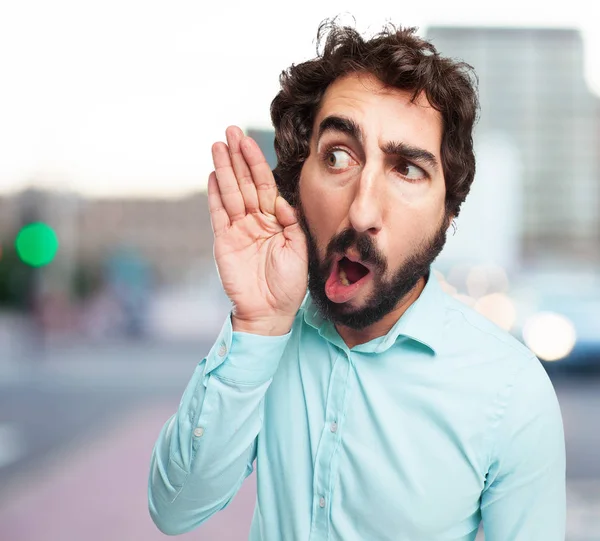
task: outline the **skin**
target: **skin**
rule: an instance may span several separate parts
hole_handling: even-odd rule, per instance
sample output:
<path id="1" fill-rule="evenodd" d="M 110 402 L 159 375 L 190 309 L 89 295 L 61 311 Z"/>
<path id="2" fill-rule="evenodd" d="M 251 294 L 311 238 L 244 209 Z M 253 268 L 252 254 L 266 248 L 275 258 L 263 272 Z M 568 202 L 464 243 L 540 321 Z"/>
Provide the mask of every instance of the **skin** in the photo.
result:
<path id="1" fill-rule="evenodd" d="M 227 144 L 219 141 L 213 145 L 212 152 L 215 169 L 208 178 L 208 203 L 214 237 L 214 257 L 224 290 L 232 303 L 232 326 L 234 331 L 275 336 L 287 334 L 307 290 L 307 253 L 306 238 L 298 222 L 294 209 L 279 195 L 271 170 L 257 144 L 237 127 L 231 126 L 226 130 Z"/>
<path id="2" fill-rule="evenodd" d="M 215 171 L 209 176 L 208 189 L 209 207 L 215 240 L 214 255 L 224 290 L 233 303 L 232 324 L 234 331 L 266 335 L 280 335 L 288 332 L 306 291 L 308 279 L 307 235 L 302 220 L 309 229 L 319 260 L 324 260 L 330 241 L 349 229 L 367 237 L 386 264 L 373 270 L 378 280 L 372 280 L 341 309 L 346 312 L 359 311 L 377 294 L 376 285 L 391 281 L 410 258 L 420 253 L 442 228 L 448 227 L 452 217 L 445 215 L 445 185 L 440 158 L 442 119 L 422 95 L 412 104 L 410 93 L 384 87 L 377 79 L 367 75 L 352 75 L 337 80 L 327 89 L 316 117 L 310 143 L 312 151 L 303 166 L 299 183 L 300 209 L 293 209 L 278 193 L 272 173 L 257 144 L 234 125 L 226 130 L 227 143 L 215 143 L 212 148 Z M 359 329 L 335 323 L 339 333 L 349 348 L 386 334 L 398 319 L 419 296 L 425 284 L 425 277 L 419 277 L 415 286 L 375 323 Z M 334 116 L 352 121 L 360 133 L 357 138 L 337 129 L 328 129 L 319 136 L 319 127 L 324 119 Z M 430 157 L 429 161 L 420 157 L 409 162 L 404 157 L 383 152 L 390 143 L 404 144 Z"/>
<path id="3" fill-rule="evenodd" d="M 441 228 L 447 229 L 452 219 L 445 214 L 445 183 L 441 163 L 442 120 L 438 112 L 430 106 L 423 95 L 411 103 L 411 93 L 385 87 L 371 75 L 351 75 L 336 81 L 327 89 L 314 123 L 310 146 L 311 152 L 302 169 L 299 186 L 302 211 L 317 249 L 319 260 L 324 261 L 328 242 L 349 228 L 368 236 L 385 259 L 385 272 L 373 270 L 379 280 L 371 280 L 350 300 L 338 309 L 340 313 L 359 312 L 377 293 L 376 288 L 382 283 L 390 283 L 410 257 L 422 250 Z M 361 329 L 353 328 L 336 321 L 336 329 L 349 347 L 369 341 L 377 337 L 385 335 L 420 294 L 425 284 L 425 278 L 421 276 L 413 289 L 397 302 L 394 308 L 373 324 Z M 406 157 L 388 154 L 383 151 L 391 142 L 404 144 L 425 151 L 433 158 L 433 163 L 420 157 L 409 162 Z M 335 129 L 328 129 L 319 136 L 319 126 L 327 117 L 338 117 L 351 120 L 360 131 L 359 138 Z"/>

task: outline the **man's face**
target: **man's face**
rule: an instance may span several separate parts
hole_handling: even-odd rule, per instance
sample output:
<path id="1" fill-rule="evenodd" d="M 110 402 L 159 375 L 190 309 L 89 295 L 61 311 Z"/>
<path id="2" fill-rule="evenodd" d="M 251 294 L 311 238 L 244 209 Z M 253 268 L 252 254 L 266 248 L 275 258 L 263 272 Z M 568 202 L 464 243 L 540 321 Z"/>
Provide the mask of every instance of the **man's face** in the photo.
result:
<path id="1" fill-rule="evenodd" d="M 442 121 L 439 113 L 430 106 L 423 95 L 412 104 L 410 92 L 386 88 L 372 75 L 351 75 L 337 80 L 327 89 L 314 123 L 309 155 L 302 168 L 299 185 L 299 219 L 309 242 L 309 291 L 326 318 L 351 328 L 362 329 L 378 321 L 395 308 L 400 300 L 413 289 L 442 249 L 450 217 L 445 214 L 445 185 L 440 156 L 442 136 Z"/>

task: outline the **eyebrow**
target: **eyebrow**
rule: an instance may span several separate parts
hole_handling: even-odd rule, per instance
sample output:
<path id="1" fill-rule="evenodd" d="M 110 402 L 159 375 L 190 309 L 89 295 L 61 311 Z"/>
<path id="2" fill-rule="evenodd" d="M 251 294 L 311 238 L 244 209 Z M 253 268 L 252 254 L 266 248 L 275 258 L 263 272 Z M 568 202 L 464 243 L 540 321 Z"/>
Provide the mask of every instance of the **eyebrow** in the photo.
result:
<path id="1" fill-rule="evenodd" d="M 427 165 L 436 170 L 439 168 L 439 164 L 434 154 L 424 149 L 401 142 L 387 142 L 381 150 L 387 155 L 394 156 Z"/>
<path id="2" fill-rule="evenodd" d="M 437 159 L 434 154 L 424 149 L 406 143 L 390 141 L 385 144 L 381 149 L 383 153 L 389 156 L 393 156 L 410 161 L 414 161 L 430 167 L 435 170 L 439 170 L 439 164 Z M 355 121 L 350 118 L 332 115 L 325 118 L 319 124 L 317 143 L 324 134 L 329 131 L 333 131 L 346 134 L 360 143 L 362 143 L 363 137 L 361 128 Z"/>
<path id="3" fill-rule="evenodd" d="M 362 131 L 356 122 L 349 118 L 337 116 L 328 116 L 322 120 L 319 126 L 317 142 L 318 142 L 324 133 L 330 131 L 340 132 L 345 134 L 360 142 L 362 141 Z"/>

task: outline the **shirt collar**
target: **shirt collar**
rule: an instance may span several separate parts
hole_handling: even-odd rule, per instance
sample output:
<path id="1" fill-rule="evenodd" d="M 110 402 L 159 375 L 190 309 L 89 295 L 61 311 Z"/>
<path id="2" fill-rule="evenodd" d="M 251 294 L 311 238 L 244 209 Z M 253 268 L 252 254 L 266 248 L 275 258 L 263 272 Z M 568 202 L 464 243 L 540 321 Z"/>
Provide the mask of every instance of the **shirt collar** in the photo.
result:
<path id="1" fill-rule="evenodd" d="M 379 353 L 388 349 L 396 343 L 400 336 L 421 343 L 435 354 L 439 349 L 441 345 L 443 325 L 444 303 L 443 292 L 439 283 L 433 272 L 430 271 L 425 287 L 417 299 L 399 319 L 385 336 L 354 347 L 352 351 Z M 304 309 L 304 319 L 307 324 L 315 328 L 321 336 L 338 345 L 343 344 L 333 324 L 323 318 L 308 292 L 303 303 Z"/>

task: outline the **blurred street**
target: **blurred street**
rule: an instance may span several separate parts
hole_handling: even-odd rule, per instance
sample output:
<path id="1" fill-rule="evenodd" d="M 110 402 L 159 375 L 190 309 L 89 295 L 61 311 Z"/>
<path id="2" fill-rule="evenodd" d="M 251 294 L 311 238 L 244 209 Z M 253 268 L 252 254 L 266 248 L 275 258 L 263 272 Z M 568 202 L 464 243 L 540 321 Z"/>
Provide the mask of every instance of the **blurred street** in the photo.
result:
<path id="1" fill-rule="evenodd" d="M 150 455 L 154 441 L 163 424 L 176 409 L 183 389 L 196 364 L 208 351 L 210 343 L 187 343 L 115 342 L 92 346 L 53 346 L 36 358 L 4 359 L 0 360 L 0 539 L 19 541 L 114 541 L 154 540 L 166 538 L 153 525 L 147 512 L 146 489 Z M 560 377 L 555 384 L 562 408 L 568 444 L 568 541 L 600 541 L 600 461 L 596 451 L 600 446 L 600 432 L 590 423 L 600 416 L 600 378 Z M 253 509 L 255 484 L 252 476 L 229 507 L 184 539 L 203 539 L 209 541 L 246 540 Z"/>
<path id="2" fill-rule="evenodd" d="M 113 541 L 165 539 L 152 523 L 147 510 L 146 488 L 152 446 L 163 424 L 176 410 L 181 393 L 195 365 L 207 353 L 209 345 L 199 343 L 180 345 L 122 343 L 96 347 L 84 346 L 56 347 L 30 362 L 0 359 L 0 539 L 19 541 L 66 541 L 70 540 Z M 251 479 L 227 511 L 202 527 L 206 539 L 233 540 L 246 539 L 254 501 L 254 485 Z M 199 538 L 195 531 L 182 539 Z"/>

